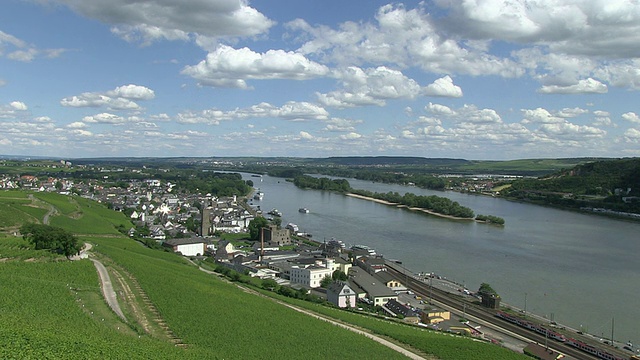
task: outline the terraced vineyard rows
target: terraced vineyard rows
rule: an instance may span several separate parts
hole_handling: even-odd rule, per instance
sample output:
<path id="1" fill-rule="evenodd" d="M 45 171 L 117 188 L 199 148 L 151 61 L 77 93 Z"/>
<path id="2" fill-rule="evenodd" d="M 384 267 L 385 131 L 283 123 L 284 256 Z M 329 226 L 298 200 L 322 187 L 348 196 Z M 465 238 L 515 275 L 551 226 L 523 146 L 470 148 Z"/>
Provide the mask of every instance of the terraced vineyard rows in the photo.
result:
<path id="1" fill-rule="evenodd" d="M 124 324 L 122 331 L 105 325 L 104 317 L 97 317 L 101 310 L 97 308 L 90 310 L 80 305 L 90 297 L 99 298 L 100 291 L 97 275 L 90 261 L 66 262 L 35 262 L 9 261 L 0 265 L 0 283 L 2 287 L 0 322 L 0 359 L 86 359 L 90 358 L 169 359 L 183 359 L 183 352 L 169 344 L 147 337 L 132 336 L 126 333 Z"/>

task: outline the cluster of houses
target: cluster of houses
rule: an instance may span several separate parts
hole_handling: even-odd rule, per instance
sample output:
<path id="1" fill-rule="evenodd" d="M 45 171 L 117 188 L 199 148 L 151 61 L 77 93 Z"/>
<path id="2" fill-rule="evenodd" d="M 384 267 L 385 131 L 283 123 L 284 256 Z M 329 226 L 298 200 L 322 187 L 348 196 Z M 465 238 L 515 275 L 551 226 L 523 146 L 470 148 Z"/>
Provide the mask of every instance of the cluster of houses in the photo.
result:
<path id="1" fill-rule="evenodd" d="M 273 225 L 262 230 L 260 240 L 254 243 L 253 247 L 238 249 L 231 242 L 222 241 L 212 244 L 206 237 L 186 239 L 168 239 L 163 243 L 186 256 L 195 256 L 204 253 L 215 258 L 216 262 L 239 272 L 265 279 L 274 279 L 278 284 L 304 290 L 326 298 L 328 302 L 342 308 L 357 308 L 367 304 L 381 307 L 388 315 L 401 318 L 410 323 L 436 324 L 450 319 L 450 312 L 436 309 L 426 310 L 400 301 L 398 295 L 409 291 L 402 281 L 391 275 L 384 258 L 358 249 L 346 250 L 340 242 L 332 241 L 313 247 L 299 245 L 296 250 L 284 251 L 279 248 L 284 244 L 291 244 L 291 229 L 281 229 Z M 337 271 L 346 275 L 346 280 L 333 280 L 326 288 L 322 287 L 324 278 L 332 278 Z"/>
<path id="2" fill-rule="evenodd" d="M 150 237 L 159 241 L 177 237 L 210 236 L 217 232 L 237 233 L 246 232 L 249 223 L 256 216 L 251 210 L 244 207 L 235 196 L 219 198 L 210 195 L 190 194 L 178 194 L 172 189 L 176 186 L 170 182 L 162 182 L 156 179 L 134 180 L 115 186 L 109 182 L 109 175 L 104 175 L 103 179 L 84 179 L 78 182 L 72 179 L 51 177 L 40 177 L 32 175 L 1 175 L 0 180 L 0 189 L 21 189 L 42 192 L 55 192 L 65 195 L 77 195 L 106 204 L 114 210 L 126 212 L 137 227 L 148 227 Z M 130 234 L 134 233 L 136 229 L 132 227 Z"/>

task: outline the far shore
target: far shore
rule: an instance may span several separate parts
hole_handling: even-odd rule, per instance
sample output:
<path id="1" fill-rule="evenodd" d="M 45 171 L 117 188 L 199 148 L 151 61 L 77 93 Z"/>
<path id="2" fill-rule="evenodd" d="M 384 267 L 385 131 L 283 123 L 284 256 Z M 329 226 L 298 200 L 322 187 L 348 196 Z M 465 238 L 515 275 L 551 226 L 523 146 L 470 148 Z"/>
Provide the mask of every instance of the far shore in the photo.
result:
<path id="1" fill-rule="evenodd" d="M 412 211 L 417 211 L 440 217 L 454 220 L 458 220 L 473 221 L 473 218 L 465 218 L 448 215 L 443 214 L 439 213 L 429 210 L 421 208 L 412 207 L 408 207 L 407 205 L 400 204 L 365 196 L 352 193 L 345 193 L 345 195 L 356 198 L 360 199 L 367 200 L 382 204 L 391 206 L 395 206 L 399 208 L 405 208 Z"/>

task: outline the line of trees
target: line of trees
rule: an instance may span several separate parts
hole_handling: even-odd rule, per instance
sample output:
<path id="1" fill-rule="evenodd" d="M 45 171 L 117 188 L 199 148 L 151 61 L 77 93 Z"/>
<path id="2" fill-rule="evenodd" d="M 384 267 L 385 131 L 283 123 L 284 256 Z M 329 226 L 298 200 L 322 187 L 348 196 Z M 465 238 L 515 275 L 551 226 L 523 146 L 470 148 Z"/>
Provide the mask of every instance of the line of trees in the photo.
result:
<path id="1" fill-rule="evenodd" d="M 482 215 L 478 214 L 475 219 L 478 221 L 483 221 L 489 223 L 500 225 L 504 225 L 505 221 L 503 218 L 491 215 Z"/>
<path id="2" fill-rule="evenodd" d="M 348 181 L 344 179 L 330 179 L 325 177 L 319 178 L 313 177 L 306 175 L 301 175 L 295 177 L 293 182 L 297 187 L 309 189 L 324 190 L 340 192 L 344 193 L 352 191 L 352 190 Z"/>
<path id="3" fill-rule="evenodd" d="M 397 192 L 379 193 L 359 189 L 357 190 L 352 190 L 353 193 L 364 196 L 399 204 L 405 205 L 409 207 L 416 207 L 432 211 L 440 214 L 463 218 L 474 219 L 474 213 L 470 208 L 463 206 L 458 203 L 447 198 L 433 195 L 429 196 L 424 196 L 408 193 L 401 195 Z"/>

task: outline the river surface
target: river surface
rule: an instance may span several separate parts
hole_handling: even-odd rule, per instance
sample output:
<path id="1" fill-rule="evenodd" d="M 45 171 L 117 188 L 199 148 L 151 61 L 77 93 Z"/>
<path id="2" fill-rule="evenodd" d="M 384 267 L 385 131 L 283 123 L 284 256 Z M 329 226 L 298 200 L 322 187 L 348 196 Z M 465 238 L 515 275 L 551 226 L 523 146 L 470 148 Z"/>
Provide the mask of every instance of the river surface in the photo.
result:
<path id="1" fill-rule="evenodd" d="M 514 202 L 490 197 L 428 190 L 412 187 L 348 179 L 352 187 L 377 192 L 397 191 L 401 194 L 409 192 L 421 195 L 445 196 L 470 208 L 477 214 L 495 215 L 505 219 L 506 225 L 501 227 L 468 221 L 451 220 L 324 191 L 299 189 L 285 179 L 266 176 L 259 178 L 243 173 L 244 178 L 265 193 L 263 201 L 252 200 L 254 206 L 259 205 L 264 212 L 276 208 L 283 213 L 282 224 L 295 223 L 301 230 L 312 234 L 315 241 L 335 239 L 343 241 L 349 246 L 356 244 L 368 245 L 387 258 L 401 260 L 405 266 L 414 272 L 434 272 L 476 291 L 482 282 L 489 283 L 508 304 L 554 320 L 564 325 L 606 338 L 611 338 L 613 322 L 614 338 L 625 343 L 630 340 L 640 346 L 640 334 L 636 328 L 640 318 L 640 223 Z M 305 215 L 297 210 L 304 206 L 311 211 Z"/>

